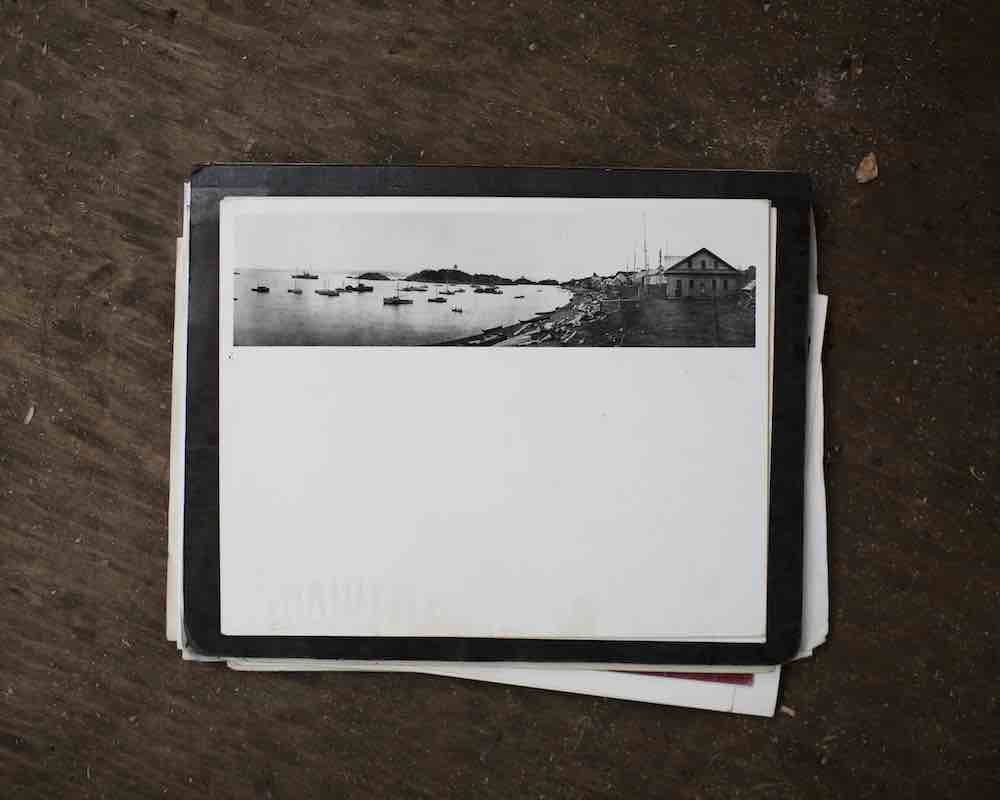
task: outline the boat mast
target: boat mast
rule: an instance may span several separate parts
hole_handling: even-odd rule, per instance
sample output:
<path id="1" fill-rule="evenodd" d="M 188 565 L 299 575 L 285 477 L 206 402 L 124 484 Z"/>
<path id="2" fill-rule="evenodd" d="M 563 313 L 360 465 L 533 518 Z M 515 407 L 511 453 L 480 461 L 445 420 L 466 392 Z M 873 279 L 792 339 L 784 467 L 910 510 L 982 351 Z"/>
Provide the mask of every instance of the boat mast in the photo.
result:
<path id="1" fill-rule="evenodd" d="M 642 216 L 643 228 L 643 242 L 644 264 L 644 269 L 649 270 L 649 263 L 647 241 L 646 216 L 644 211 Z"/>

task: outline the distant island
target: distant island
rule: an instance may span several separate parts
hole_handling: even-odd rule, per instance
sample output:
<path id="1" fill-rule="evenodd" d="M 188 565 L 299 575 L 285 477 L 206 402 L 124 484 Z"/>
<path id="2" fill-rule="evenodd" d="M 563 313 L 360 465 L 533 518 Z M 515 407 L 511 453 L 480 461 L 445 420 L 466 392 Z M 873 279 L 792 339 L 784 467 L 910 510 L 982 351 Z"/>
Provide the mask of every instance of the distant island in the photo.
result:
<path id="1" fill-rule="evenodd" d="M 551 279 L 539 281 L 534 281 L 523 276 L 515 280 L 492 274 L 477 273 L 471 274 L 456 268 L 449 269 L 425 269 L 411 274 L 404 280 L 422 282 L 452 284 L 511 285 L 559 285 L 558 281 Z"/>
<path id="2" fill-rule="evenodd" d="M 371 272 L 365 272 L 357 276 L 357 280 L 372 280 L 383 281 L 390 280 L 390 278 L 384 274 L 379 272 L 369 271 Z"/>

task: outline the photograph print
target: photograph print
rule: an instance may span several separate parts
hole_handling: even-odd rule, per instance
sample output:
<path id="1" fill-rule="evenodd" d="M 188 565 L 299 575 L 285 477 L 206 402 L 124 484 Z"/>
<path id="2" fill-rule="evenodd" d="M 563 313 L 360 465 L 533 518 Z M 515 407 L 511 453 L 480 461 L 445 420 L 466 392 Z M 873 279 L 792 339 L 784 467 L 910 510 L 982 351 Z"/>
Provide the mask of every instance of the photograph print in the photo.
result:
<path id="1" fill-rule="evenodd" d="M 623 347 L 754 348 L 758 308 L 766 315 L 766 294 L 756 290 L 768 269 L 769 204 L 761 200 L 524 198 L 353 198 L 237 198 L 222 212 L 230 224 L 231 245 L 222 270 L 232 277 L 233 345 L 238 347 L 309 346 Z"/>

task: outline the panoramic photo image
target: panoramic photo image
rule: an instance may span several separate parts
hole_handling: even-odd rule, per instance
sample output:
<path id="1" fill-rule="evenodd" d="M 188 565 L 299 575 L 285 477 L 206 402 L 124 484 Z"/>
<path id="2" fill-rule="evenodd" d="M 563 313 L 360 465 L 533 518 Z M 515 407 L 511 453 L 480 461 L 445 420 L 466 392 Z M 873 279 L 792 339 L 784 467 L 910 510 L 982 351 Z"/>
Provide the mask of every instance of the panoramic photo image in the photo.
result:
<path id="1" fill-rule="evenodd" d="M 768 212 L 762 201 L 720 200 L 423 199 L 404 204 L 385 198 L 320 198 L 301 201 L 292 208 L 277 198 L 254 198 L 249 212 L 233 216 L 231 253 L 222 266 L 232 272 L 234 346 L 754 347 L 760 270 L 768 266 Z"/>

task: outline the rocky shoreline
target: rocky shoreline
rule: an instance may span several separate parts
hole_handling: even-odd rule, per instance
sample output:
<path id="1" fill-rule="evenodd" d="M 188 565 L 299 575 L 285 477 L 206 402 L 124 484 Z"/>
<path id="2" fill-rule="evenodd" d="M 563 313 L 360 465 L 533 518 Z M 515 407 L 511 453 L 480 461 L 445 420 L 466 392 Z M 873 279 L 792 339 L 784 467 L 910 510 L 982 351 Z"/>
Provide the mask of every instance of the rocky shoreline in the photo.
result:
<path id="1" fill-rule="evenodd" d="M 529 319 L 519 321 L 510 325 L 486 329 L 480 333 L 437 344 L 434 346 L 506 346 L 513 347 L 536 346 L 603 346 L 616 343 L 615 338 L 620 332 L 613 324 L 612 316 L 615 312 L 606 309 L 605 302 L 610 299 L 607 295 L 593 290 L 571 289 L 573 295 L 566 304 L 548 312 L 542 312 Z"/>

